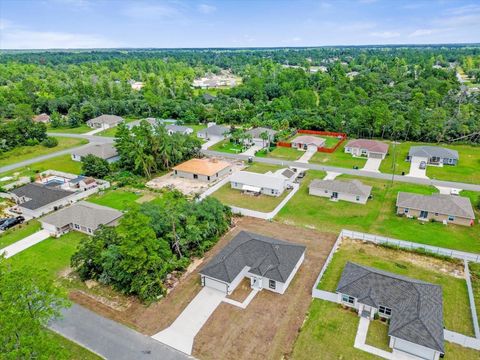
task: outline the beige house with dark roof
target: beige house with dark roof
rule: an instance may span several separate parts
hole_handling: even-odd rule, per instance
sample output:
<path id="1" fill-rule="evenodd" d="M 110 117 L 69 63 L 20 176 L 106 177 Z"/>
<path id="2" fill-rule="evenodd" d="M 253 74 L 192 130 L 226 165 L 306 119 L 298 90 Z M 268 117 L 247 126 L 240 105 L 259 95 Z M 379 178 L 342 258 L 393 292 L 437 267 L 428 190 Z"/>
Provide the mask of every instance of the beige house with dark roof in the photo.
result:
<path id="1" fill-rule="evenodd" d="M 71 156 L 72 160 L 77 161 L 82 161 L 82 157 L 89 155 L 93 155 L 101 158 L 105 160 L 110 163 L 117 161 L 120 158 L 114 144 L 106 144 L 94 144 L 80 149 L 72 152 Z"/>
<path id="2" fill-rule="evenodd" d="M 355 203 L 365 204 L 369 198 L 371 193 L 372 187 L 364 184 L 358 180 L 349 181 L 331 180 L 324 180 L 314 179 L 309 186 L 309 194 L 311 195 L 329 198 L 333 201 L 343 200 Z"/>
<path id="3" fill-rule="evenodd" d="M 460 225 L 469 226 L 474 225 L 475 215 L 469 198 L 460 196 L 439 194 L 425 195 L 403 192 L 399 192 L 397 196 L 397 214 L 406 216 L 410 218 L 417 218 L 424 221 L 434 220 L 436 221 Z"/>
<path id="4" fill-rule="evenodd" d="M 89 127 L 94 128 L 99 128 L 106 129 L 117 126 L 118 125 L 125 120 L 122 117 L 114 115 L 105 115 L 105 114 L 89 120 L 86 123 Z"/>
<path id="5" fill-rule="evenodd" d="M 364 156 L 370 158 L 377 158 L 384 159 L 388 151 L 389 146 L 385 143 L 379 141 L 367 139 L 355 139 L 349 141 L 345 146 L 345 152 L 353 155 L 351 156 Z"/>

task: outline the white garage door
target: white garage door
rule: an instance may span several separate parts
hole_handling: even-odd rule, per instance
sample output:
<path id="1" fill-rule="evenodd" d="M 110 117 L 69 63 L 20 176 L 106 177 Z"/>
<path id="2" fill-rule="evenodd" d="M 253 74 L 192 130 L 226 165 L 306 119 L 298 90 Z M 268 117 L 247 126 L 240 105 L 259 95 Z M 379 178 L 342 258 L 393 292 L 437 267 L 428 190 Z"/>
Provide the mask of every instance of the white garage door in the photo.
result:
<path id="1" fill-rule="evenodd" d="M 203 285 L 220 291 L 227 293 L 228 289 L 228 285 L 227 284 L 217 280 L 207 277 L 203 277 Z"/>
<path id="2" fill-rule="evenodd" d="M 414 355 L 423 359 L 432 360 L 434 359 L 435 353 L 434 351 L 425 347 L 397 338 L 395 338 L 394 348 L 410 354 Z"/>

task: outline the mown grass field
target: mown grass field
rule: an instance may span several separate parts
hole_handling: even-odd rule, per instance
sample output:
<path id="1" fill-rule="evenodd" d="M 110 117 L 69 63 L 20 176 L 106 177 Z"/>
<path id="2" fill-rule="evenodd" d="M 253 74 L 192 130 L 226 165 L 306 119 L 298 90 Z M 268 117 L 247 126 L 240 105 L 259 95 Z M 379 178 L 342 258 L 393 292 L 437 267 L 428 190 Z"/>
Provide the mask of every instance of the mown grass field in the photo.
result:
<path id="1" fill-rule="evenodd" d="M 293 148 L 281 147 L 276 147 L 275 149 L 266 155 L 266 157 L 269 157 L 281 159 L 289 161 L 294 161 L 300 158 L 304 153 L 304 152 Z"/>
<path id="2" fill-rule="evenodd" d="M 319 174 L 309 170 L 299 190 L 278 214 L 276 220 L 287 223 L 303 226 L 313 227 L 320 231 L 337 232 L 346 229 L 370 233 L 437 246 L 471 252 L 480 253 L 480 226 L 477 222 L 473 227 L 454 225 L 444 225 L 438 222 L 423 222 L 396 215 L 395 205 L 398 191 L 403 191 L 424 194 L 430 194 L 438 192 L 436 188 L 429 186 L 385 181 L 366 178 L 358 179 L 365 184 L 373 186 L 372 193 L 373 199 L 369 200 L 366 205 L 356 204 L 344 201 L 333 202 L 328 199 L 308 195 L 308 184 L 315 178 L 319 179 L 323 178 L 323 173 Z M 336 179 L 350 180 L 355 178 L 351 176 L 343 175 Z M 474 198 L 480 194 L 469 192 L 465 194 Z M 480 213 L 477 209 L 476 214 L 480 218 Z"/>
<path id="3" fill-rule="evenodd" d="M 64 133 L 77 134 L 81 134 L 89 132 L 93 130 L 95 130 L 84 124 L 83 124 L 78 127 L 73 128 L 67 127 L 62 127 L 54 128 L 49 125 L 47 129 L 47 132 L 52 133 Z"/>
<path id="4" fill-rule="evenodd" d="M 96 204 L 111 207 L 120 210 L 125 210 L 134 203 L 138 199 L 143 195 L 137 194 L 131 191 L 126 190 L 122 189 L 112 189 L 106 191 L 102 193 L 98 193 L 88 198 L 88 201 Z"/>
<path id="5" fill-rule="evenodd" d="M 36 220 L 32 220 L 16 226 L 0 234 L 0 249 L 1 249 L 20 240 L 40 230 L 42 225 Z"/>
<path id="6" fill-rule="evenodd" d="M 213 145 L 209 148 L 209 150 L 236 154 L 240 153 L 246 150 L 247 148 L 241 145 L 232 143 L 229 139 L 226 139 Z"/>
<path id="7" fill-rule="evenodd" d="M 88 143 L 88 141 L 84 139 L 80 139 L 63 137 L 56 137 L 58 141 L 58 146 L 51 148 L 46 147 L 42 145 L 29 146 L 25 146 L 19 147 L 1 154 L 0 157 L 0 166 L 4 166 L 27 160 L 40 156 L 41 156 L 64 150 L 70 148 L 76 147 Z"/>
<path id="8" fill-rule="evenodd" d="M 444 309 L 444 322 L 447 329 L 471 336 L 474 335 L 473 325 L 470 310 L 466 280 L 460 276 L 452 276 L 454 272 L 462 273 L 463 267 L 463 262 L 451 262 L 423 255 L 378 246 L 371 244 L 365 244 L 359 241 L 344 240 L 339 249 L 335 254 L 318 287 L 323 290 L 335 292 L 345 265 L 348 261 L 416 279 L 442 286 Z"/>

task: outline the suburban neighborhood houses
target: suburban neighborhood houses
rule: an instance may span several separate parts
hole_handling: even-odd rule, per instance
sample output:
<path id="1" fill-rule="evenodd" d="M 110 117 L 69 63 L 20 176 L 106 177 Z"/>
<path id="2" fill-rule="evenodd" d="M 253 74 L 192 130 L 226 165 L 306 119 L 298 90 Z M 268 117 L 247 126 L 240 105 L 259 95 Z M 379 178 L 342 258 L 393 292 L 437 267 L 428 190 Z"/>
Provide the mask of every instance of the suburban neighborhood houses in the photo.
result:
<path id="1" fill-rule="evenodd" d="M 354 140 L 350 140 L 345 146 L 345 152 L 353 155 L 351 156 L 365 156 L 369 158 L 377 158 L 384 159 L 388 152 L 388 144 L 379 141 L 364 139 L 358 139 Z"/>

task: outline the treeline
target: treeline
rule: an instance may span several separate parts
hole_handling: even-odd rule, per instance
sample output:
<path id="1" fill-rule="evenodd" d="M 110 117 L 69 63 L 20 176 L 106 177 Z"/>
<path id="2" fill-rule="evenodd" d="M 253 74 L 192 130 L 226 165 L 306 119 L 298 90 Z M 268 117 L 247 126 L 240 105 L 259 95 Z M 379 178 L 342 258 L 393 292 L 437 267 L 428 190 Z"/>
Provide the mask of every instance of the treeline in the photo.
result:
<path id="1" fill-rule="evenodd" d="M 165 293 L 165 279 L 171 271 L 186 269 L 192 256 L 201 256 L 229 229 L 231 218 L 231 210 L 212 197 L 199 202 L 191 201 L 179 192 L 166 192 L 161 198 L 130 209 L 124 216 L 117 227 L 101 227 L 93 236 L 82 241 L 77 251 L 72 257 L 72 265 L 77 271 L 82 280 L 93 279 L 110 286 L 125 294 L 138 296 L 142 301 L 153 301 Z"/>
<path id="2" fill-rule="evenodd" d="M 57 139 L 48 137 L 46 131 L 46 126 L 42 123 L 35 123 L 31 120 L 20 120 L 0 123 L 0 154 L 20 146 L 32 146 L 40 144 L 49 147 L 55 147 L 58 143 Z"/>
<path id="3" fill-rule="evenodd" d="M 176 133 L 169 135 L 166 130 L 164 125 L 159 123 L 152 125 L 146 121 L 141 121 L 139 125 L 130 129 L 123 123 L 118 126 L 115 139 L 115 145 L 119 156 L 118 167 L 123 170 L 131 171 L 135 174 L 145 176 L 149 178 L 154 173 L 165 170 L 169 170 L 173 166 L 179 163 L 199 155 L 201 144 L 199 139 L 189 136 Z"/>
<path id="4" fill-rule="evenodd" d="M 348 47 L 308 49 L 283 49 L 110 51 L 7 53 L 0 60 L 0 118 L 18 118 L 29 112 L 65 115 L 68 123 L 74 126 L 102 113 L 142 117 L 175 118 L 189 123 L 214 121 L 220 123 L 270 126 L 277 129 L 299 128 L 343 131 L 354 137 L 380 137 L 401 140 L 448 141 L 480 132 L 480 93 L 461 88 L 456 76 L 457 66 L 462 66 L 468 74 L 474 75 L 480 65 L 480 48 L 473 46 L 433 46 L 429 47 Z M 217 72 L 220 68 L 229 68 L 243 79 L 243 84 L 230 90 L 217 91 L 215 100 L 202 98 L 204 92 L 191 89 L 192 80 L 208 71 Z M 132 90 L 130 80 L 141 81 L 145 84 L 141 91 Z M 320 65 L 326 67 L 327 71 L 312 73 L 311 69 Z M 473 137 L 469 140 L 478 141 L 479 137 Z"/>

